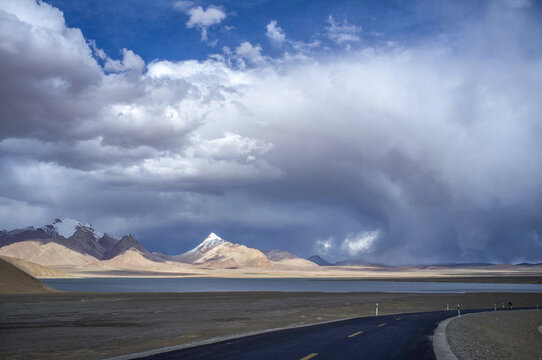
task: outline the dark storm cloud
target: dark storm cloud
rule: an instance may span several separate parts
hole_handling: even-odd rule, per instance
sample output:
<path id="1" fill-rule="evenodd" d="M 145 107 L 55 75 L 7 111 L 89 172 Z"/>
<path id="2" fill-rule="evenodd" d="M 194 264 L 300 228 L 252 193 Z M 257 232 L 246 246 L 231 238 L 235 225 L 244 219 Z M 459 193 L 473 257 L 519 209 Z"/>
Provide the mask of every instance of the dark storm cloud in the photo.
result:
<path id="1" fill-rule="evenodd" d="M 272 59 L 257 51 L 258 60 L 249 69 L 238 52 L 229 50 L 206 61 L 155 61 L 145 64 L 137 54 L 125 49 L 120 60 L 111 59 L 95 44 L 88 45 L 79 30 L 66 28 L 61 13 L 44 3 L 7 1 L 0 5 L 0 86 L 1 138 L 0 227 L 38 225 L 60 215 L 80 218 L 118 236 L 130 231 L 152 250 L 173 253 L 188 250 L 212 230 L 231 241 L 265 249 L 280 248 L 307 256 L 317 252 L 331 260 L 354 257 L 396 264 L 425 262 L 542 260 L 542 150 L 540 146 L 542 109 L 538 98 L 542 90 L 542 46 L 538 40 L 542 33 L 540 7 L 527 1 L 502 0 L 476 5 L 476 20 L 459 21 L 467 11 L 455 5 L 448 11 L 436 10 L 446 31 L 409 46 L 391 43 L 381 48 L 363 47 L 349 52 L 311 57 L 301 53 Z M 244 43 L 244 49 L 258 49 L 257 45 Z M 435 11 L 427 4 L 422 11 Z"/>

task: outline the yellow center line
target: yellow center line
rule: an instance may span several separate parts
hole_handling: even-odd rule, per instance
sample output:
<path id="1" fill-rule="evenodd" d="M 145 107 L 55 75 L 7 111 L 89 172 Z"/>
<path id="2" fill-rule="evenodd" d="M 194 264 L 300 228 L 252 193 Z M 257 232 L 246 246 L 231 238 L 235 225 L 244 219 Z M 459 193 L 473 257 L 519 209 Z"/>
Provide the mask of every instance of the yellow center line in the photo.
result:
<path id="1" fill-rule="evenodd" d="M 395 319 L 397 322 L 397 320 L 401 320 L 403 318 L 400 317 Z"/>
<path id="2" fill-rule="evenodd" d="M 364 332 L 363 331 L 359 331 L 359 332 L 354 333 L 348 336 L 350 338 L 351 338 L 360 334 Z"/>
<path id="3" fill-rule="evenodd" d="M 387 325 L 386 324 L 386 323 L 382 323 L 377 326 L 380 327 Z"/>
<path id="4" fill-rule="evenodd" d="M 301 360 L 308 360 L 318 355 L 318 353 L 312 353 L 300 359 Z"/>

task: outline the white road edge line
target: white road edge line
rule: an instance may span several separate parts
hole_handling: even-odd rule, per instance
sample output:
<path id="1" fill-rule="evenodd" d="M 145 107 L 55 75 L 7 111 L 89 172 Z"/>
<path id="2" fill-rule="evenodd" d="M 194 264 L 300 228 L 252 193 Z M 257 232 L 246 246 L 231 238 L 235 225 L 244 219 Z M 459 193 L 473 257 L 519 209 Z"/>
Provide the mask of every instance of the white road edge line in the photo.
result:
<path id="1" fill-rule="evenodd" d="M 105 360 L 130 360 L 153 355 L 200 346 L 201 345 L 207 345 L 219 342 L 238 339 L 250 336 L 274 332 L 277 331 L 291 329 L 295 329 L 343 321 L 357 319 L 365 318 L 368 316 L 359 316 L 355 317 L 351 317 L 332 320 L 296 326 L 291 326 L 267 329 L 259 331 L 255 331 L 249 332 L 226 336 L 217 337 L 199 341 L 176 345 L 153 349 L 136 353 L 121 355 L 102 359 Z"/>

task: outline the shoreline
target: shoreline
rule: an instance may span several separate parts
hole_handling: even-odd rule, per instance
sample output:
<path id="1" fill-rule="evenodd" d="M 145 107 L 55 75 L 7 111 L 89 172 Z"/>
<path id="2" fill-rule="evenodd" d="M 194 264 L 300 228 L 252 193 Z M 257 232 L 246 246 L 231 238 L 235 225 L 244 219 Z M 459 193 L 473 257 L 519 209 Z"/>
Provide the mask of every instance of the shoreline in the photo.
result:
<path id="1" fill-rule="evenodd" d="M 450 277 L 425 277 L 377 278 L 376 277 L 370 278 L 343 278 L 321 279 L 317 279 L 323 281 L 379 281 L 402 282 L 438 282 L 469 283 L 481 283 L 502 284 L 506 283 L 515 284 L 542 284 L 542 276 L 538 275 L 528 276 L 522 275 L 520 276 L 476 276 L 470 277 L 466 276 Z"/>
<path id="2" fill-rule="evenodd" d="M 262 279 L 260 280 L 302 279 L 310 281 L 357 281 L 362 282 L 366 281 L 397 282 L 421 282 L 464 283 L 470 283 L 474 284 L 478 283 L 495 284 L 542 284 L 542 276 L 538 275 L 498 276 L 493 275 L 489 276 L 455 276 L 421 277 L 321 277 L 299 276 L 253 276 L 234 277 L 222 276 L 213 276 L 207 275 L 203 276 L 169 275 L 128 275 L 124 276 L 114 275 L 102 275 L 104 276 L 42 277 L 36 277 L 40 280 L 71 280 L 94 279 L 200 279 L 204 278 L 209 279 L 245 279 L 250 280 Z"/>

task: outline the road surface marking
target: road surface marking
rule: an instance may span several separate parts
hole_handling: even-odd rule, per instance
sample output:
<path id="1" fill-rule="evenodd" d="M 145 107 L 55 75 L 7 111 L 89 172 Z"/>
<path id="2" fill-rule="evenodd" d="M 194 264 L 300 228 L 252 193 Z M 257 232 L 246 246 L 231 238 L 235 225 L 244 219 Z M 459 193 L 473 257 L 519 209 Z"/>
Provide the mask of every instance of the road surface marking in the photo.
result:
<path id="1" fill-rule="evenodd" d="M 319 354 L 317 353 L 312 353 L 300 359 L 301 360 L 307 360 L 311 359 Z"/>
<path id="2" fill-rule="evenodd" d="M 398 321 L 396 320 L 401 320 L 403 318 L 399 317 L 394 320 Z"/>
<path id="3" fill-rule="evenodd" d="M 377 326 L 380 327 L 387 325 L 386 324 L 386 323 L 382 323 Z"/>
<path id="4" fill-rule="evenodd" d="M 350 338 L 351 338 L 360 334 L 364 332 L 363 331 L 359 331 L 359 332 L 354 333 L 348 336 Z"/>

